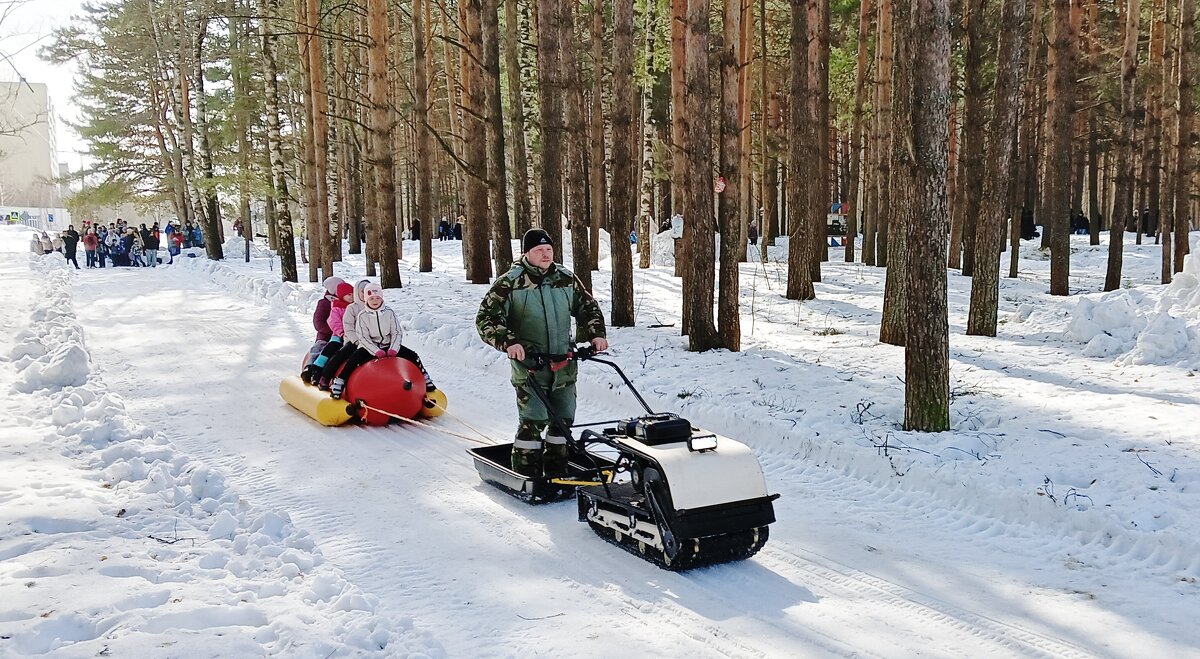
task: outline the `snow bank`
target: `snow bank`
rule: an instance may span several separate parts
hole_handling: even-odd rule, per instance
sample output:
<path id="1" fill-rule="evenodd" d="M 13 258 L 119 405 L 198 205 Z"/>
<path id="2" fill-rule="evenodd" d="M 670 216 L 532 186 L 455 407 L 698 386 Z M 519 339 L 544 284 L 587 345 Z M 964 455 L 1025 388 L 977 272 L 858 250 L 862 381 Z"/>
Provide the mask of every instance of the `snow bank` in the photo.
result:
<path id="1" fill-rule="evenodd" d="M 1111 358 L 1122 364 L 1154 364 L 1193 369 L 1200 368 L 1200 260 L 1193 253 L 1185 258 L 1183 272 L 1177 274 L 1158 298 L 1136 290 L 1126 289 L 1081 297 L 1071 312 L 1071 318 L 1065 334 L 1086 344 L 1083 354 L 1087 356 Z"/>
<path id="2" fill-rule="evenodd" d="M 246 242 L 245 238 L 232 235 L 225 240 L 222 246 L 223 255 L 227 259 L 245 259 L 246 253 Z M 250 254 L 252 258 L 265 258 L 274 257 L 274 252 L 251 240 L 250 247 Z"/>
<path id="3" fill-rule="evenodd" d="M 1139 314 L 1139 303 L 1132 299 L 1135 294 L 1125 290 L 1118 290 L 1095 297 L 1081 297 L 1073 310 L 1067 330 L 1068 335 L 1087 345 L 1084 350 L 1084 355 L 1096 357 L 1110 357 L 1127 352 L 1135 345 L 1139 334 L 1147 325 L 1146 319 Z"/>
<path id="4" fill-rule="evenodd" d="M 0 403 L 17 407 L 21 433 L 0 432 L 0 451 L 23 466 L 6 472 L 0 526 L 8 530 L 0 540 L 0 590 L 6 593 L 0 612 L 0 655 L 54 653 L 55 657 L 161 656 L 167 646 L 172 656 L 344 656 L 381 653 L 389 656 L 442 655 L 439 644 L 413 629 L 411 620 L 382 613 L 375 598 L 348 582 L 337 568 L 326 564 L 310 536 L 294 526 L 286 512 L 262 510 L 230 488 L 220 472 L 183 456 L 160 434 L 131 420 L 123 402 L 92 372 L 86 342 L 74 317 L 70 271 L 62 260 L 40 259 L 30 262 L 41 280 L 28 323 L 7 357 L 16 373 L 0 372 L 0 381 L 21 394 Z"/>

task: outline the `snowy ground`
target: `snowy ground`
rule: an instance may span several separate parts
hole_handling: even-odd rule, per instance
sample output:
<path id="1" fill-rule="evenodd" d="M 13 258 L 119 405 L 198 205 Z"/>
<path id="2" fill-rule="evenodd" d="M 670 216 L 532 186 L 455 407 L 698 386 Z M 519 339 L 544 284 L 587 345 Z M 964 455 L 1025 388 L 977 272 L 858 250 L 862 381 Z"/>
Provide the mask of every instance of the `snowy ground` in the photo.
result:
<path id="1" fill-rule="evenodd" d="M 903 351 L 877 342 L 883 272 L 830 255 L 815 303 L 784 300 L 783 250 L 743 269 L 743 352 L 690 354 L 677 332 L 679 283 L 665 266 L 635 273 L 638 327 L 611 331 L 612 354 L 654 406 L 750 444 L 763 465 L 779 519 L 763 552 L 749 561 L 673 575 L 602 542 L 576 520 L 573 502 L 530 508 L 480 483 L 465 450 L 472 444 L 439 430 L 500 441 L 510 436 L 515 419 L 505 360 L 474 335 L 473 316 L 486 287 L 463 283 L 458 243 L 435 243 L 435 272 L 415 271 L 416 243 L 406 243 L 405 288 L 386 293 L 405 322 L 406 343 L 419 352 L 450 399 L 450 413 L 428 427 L 322 428 L 285 405 L 276 394 L 279 378 L 294 371 L 309 343 L 317 284 L 281 285 L 272 261 L 183 259 L 161 269 L 67 270 L 56 256 L 29 259 L 25 232 L 0 229 L 0 380 L 0 503 L 0 656 L 488 656 L 734 656 L 1130 657 L 1195 655 L 1200 647 L 1200 518 L 1196 515 L 1199 480 L 1200 269 L 1195 259 L 1172 286 L 1158 286 L 1157 246 L 1127 246 L 1125 289 L 1100 294 L 1107 247 L 1075 243 L 1071 298 L 1046 296 L 1048 260 L 1032 246 L 1025 247 L 1020 280 L 1002 280 L 1000 337 L 963 336 L 970 280 L 950 275 L 953 431 L 933 435 L 903 432 Z M 581 368 L 581 421 L 633 414 L 634 403 L 599 366 Z M 337 267 L 345 278 L 359 277 L 363 262 L 352 257 Z M 607 309 L 607 269 L 595 275 L 598 298 Z"/>

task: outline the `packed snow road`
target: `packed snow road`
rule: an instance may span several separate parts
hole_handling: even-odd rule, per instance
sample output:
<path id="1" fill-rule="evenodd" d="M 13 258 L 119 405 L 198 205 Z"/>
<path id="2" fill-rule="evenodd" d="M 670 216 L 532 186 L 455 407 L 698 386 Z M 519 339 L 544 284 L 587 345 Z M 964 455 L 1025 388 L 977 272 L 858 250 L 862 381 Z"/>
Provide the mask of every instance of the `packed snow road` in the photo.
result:
<path id="1" fill-rule="evenodd" d="M 296 371 L 313 333 L 307 316 L 272 301 L 252 286 L 234 287 L 204 268 L 86 270 L 75 279 L 75 307 L 98 375 L 125 398 L 131 415 L 168 436 L 178 449 L 214 465 L 250 501 L 289 513 L 295 525 L 311 534 L 319 550 L 361 589 L 379 597 L 384 611 L 404 617 L 439 641 L 449 656 L 735 656 L 1027 656 L 1070 657 L 1176 654 L 1196 643 L 1195 631 L 1182 638 L 1168 632 L 1188 617 L 1186 611 L 1152 613 L 1152 602 L 1120 600 L 1117 606 L 1097 606 L 1093 589 L 1138 582 L 1142 573 L 1074 575 L 1062 556 L 1084 556 L 1097 568 L 1107 548 L 978 514 L 892 485 L 880 486 L 780 451 L 762 452 L 769 489 L 781 493 L 769 544 L 752 560 L 673 575 L 603 542 L 576 519 L 573 502 L 531 508 L 481 483 L 465 451 L 471 444 L 438 428 L 495 442 L 510 436 L 515 416 L 506 367 L 500 359 L 480 361 L 478 352 L 454 349 L 476 338 L 434 330 L 414 333 L 404 342 L 419 352 L 440 388 L 447 392 L 451 414 L 425 426 L 323 428 L 286 406 L 275 393 L 280 378 Z M 630 398 L 593 381 L 581 384 L 580 421 L 632 415 Z M 456 290 L 429 301 L 438 313 L 472 313 L 482 287 L 460 300 Z M 410 298 L 397 306 L 400 317 L 419 315 Z"/>

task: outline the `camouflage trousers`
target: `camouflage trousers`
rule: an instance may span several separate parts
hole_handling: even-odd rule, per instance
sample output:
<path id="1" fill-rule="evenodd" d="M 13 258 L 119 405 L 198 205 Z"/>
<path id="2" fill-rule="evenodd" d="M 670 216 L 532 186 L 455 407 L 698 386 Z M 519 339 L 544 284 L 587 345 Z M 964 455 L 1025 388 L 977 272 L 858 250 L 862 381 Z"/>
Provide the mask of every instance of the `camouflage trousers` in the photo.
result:
<path id="1" fill-rule="evenodd" d="M 512 452 L 512 466 L 514 470 L 528 476 L 545 475 L 549 477 L 565 475 L 567 467 L 568 451 L 566 440 L 567 429 L 555 427 L 545 405 L 535 392 L 529 381 L 515 386 L 519 421 Z M 563 424 L 568 427 L 573 423 L 576 409 L 576 390 L 574 381 L 562 386 L 555 386 L 554 373 L 537 373 L 538 383 L 547 394 L 550 403 L 556 415 Z M 543 440 L 542 433 L 548 429 L 547 436 Z"/>

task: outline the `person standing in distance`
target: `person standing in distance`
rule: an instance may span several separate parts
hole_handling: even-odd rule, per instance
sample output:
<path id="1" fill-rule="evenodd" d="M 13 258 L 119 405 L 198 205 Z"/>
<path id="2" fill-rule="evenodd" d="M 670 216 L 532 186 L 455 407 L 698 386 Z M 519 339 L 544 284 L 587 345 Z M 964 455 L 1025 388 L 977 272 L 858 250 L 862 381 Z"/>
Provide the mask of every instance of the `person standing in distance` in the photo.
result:
<path id="1" fill-rule="evenodd" d="M 513 470 L 525 475 L 554 477 L 565 474 L 567 465 L 566 428 L 552 427 L 550 412 L 533 391 L 529 381 L 533 377 L 546 393 L 555 414 L 567 427 L 573 424 L 576 408 L 577 361 L 569 361 L 560 370 L 541 369 L 530 374 L 527 356 L 532 353 L 567 354 L 577 342 L 589 342 L 598 352 L 608 348 L 603 311 L 573 272 L 554 262 L 554 245 L 547 231 L 536 228 L 525 232 L 522 241 L 523 256 L 503 275 L 496 279 L 480 306 L 476 320 L 478 334 L 485 342 L 508 355 L 511 361 L 511 382 L 516 391 L 518 422 L 511 458 Z M 576 334 L 572 333 L 571 318 L 576 322 Z M 545 439 L 541 434 L 551 425 Z"/>

